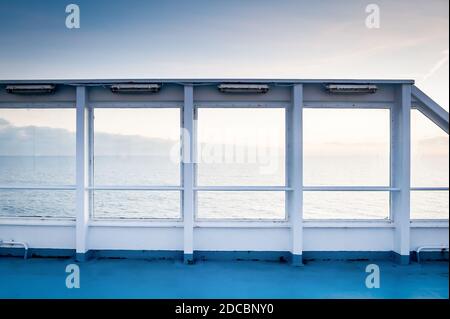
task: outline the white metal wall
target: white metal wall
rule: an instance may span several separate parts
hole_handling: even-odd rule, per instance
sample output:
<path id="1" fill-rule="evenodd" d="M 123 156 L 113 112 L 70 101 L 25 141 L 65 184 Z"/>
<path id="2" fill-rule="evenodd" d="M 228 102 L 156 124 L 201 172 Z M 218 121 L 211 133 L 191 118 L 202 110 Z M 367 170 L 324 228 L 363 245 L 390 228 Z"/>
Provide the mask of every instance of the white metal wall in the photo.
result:
<path id="1" fill-rule="evenodd" d="M 183 227 L 165 227 L 91 226 L 87 242 L 88 249 L 103 250 L 170 250 L 183 251 Z M 289 228 L 244 228 L 194 228 L 194 241 L 196 251 L 290 251 L 290 235 Z M 304 231 L 303 245 L 305 251 L 392 251 L 394 247 L 394 229 L 390 227 L 335 227 L 306 227 Z M 41 225 L 37 224 L 27 225 L 16 225 L 12 222 L 7 226 L 5 220 L 0 227 L 1 238 L 6 240 L 11 239 L 27 242 L 33 248 L 62 249 L 75 249 L 75 226 Z M 449 231 L 448 227 L 413 226 L 411 230 L 410 250 L 415 251 L 418 247 L 426 245 L 449 245 L 448 237 Z"/>

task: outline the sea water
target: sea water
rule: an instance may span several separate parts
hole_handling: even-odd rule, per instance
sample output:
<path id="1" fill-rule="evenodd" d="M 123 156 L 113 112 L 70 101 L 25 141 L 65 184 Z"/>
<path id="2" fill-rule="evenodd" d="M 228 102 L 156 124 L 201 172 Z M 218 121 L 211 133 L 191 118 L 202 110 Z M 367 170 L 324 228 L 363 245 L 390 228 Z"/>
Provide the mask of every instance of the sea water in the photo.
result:
<path id="1" fill-rule="evenodd" d="M 94 164 L 94 186 L 181 186 L 181 166 L 163 156 L 96 156 Z M 93 215 L 97 218 L 181 218 L 182 198 L 180 191 L 108 190 L 96 190 L 91 193 Z M 304 184 L 311 186 L 389 186 L 389 159 L 381 157 L 351 157 L 338 156 L 334 158 L 304 157 Z M 196 218 L 237 219 L 285 219 L 286 192 L 252 191 L 240 192 L 198 191 L 196 195 Z M 304 218 L 309 219 L 389 219 L 389 192 L 365 192 L 304 192 Z M 0 156 L 0 186 L 41 186 L 56 185 L 73 187 L 75 183 L 75 158 L 71 156 Z M 284 186 L 286 177 L 284 158 L 279 157 L 271 163 L 271 169 L 267 170 L 268 163 L 261 164 L 255 163 L 199 163 L 197 170 L 197 185 L 205 186 Z M 75 217 L 75 190 L 0 190 L 0 217 Z M 448 218 L 449 206 L 448 191 L 428 192 L 412 192 L 412 218 Z M 415 163 L 412 184 L 418 186 L 448 186 L 448 156 L 434 156 Z"/>

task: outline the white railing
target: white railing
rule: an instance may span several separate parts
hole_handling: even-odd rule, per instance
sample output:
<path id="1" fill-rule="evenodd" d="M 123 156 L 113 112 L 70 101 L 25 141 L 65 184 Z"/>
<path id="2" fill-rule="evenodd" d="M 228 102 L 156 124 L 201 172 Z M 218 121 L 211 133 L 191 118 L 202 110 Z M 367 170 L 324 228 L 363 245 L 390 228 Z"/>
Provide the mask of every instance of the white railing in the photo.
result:
<path id="1" fill-rule="evenodd" d="M 90 198 L 93 191 L 177 191 L 182 193 L 182 226 L 184 230 L 184 252 L 188 261 L 194 250 L 194 227 L 205 225 L 224 225 L 228 227 L 239 227 L 243 225 L 275 225 L 274 221 L 256 220 L 252 221 L 232 220 L 220 221 L 197 220 L 195 216 L 196 208 L 195 193 L 213 191 L 226 192 L 269 191 L 286 193 L 286 220 L 277 224 L 291 229 L 291 252 L 295 255 L 301 255 L 303 250 L 303 192 L 353 191 L 389 192 L 391 199 L 390 204 L 391 218 L 388 222 L 395 228 L 394 251 L 401 255 L 409 255 L 410 231 L 410 191 L 448 191 L 449 187 L 410 187 L 410 150 L 411 138 L 410 134 L 411 84 L 395 83 L 395 88 L 398 92 L 395 103 L 382 101 L 361 103 L 304 101 L 303 94 L 303 83 L 291 84 L 291 104 L 272 102 L 207 102 L 195 104 L 194 97 L 194 84 L 184 84 L 184 102 L 97 102 L 90 104 L 88 98 L 88 86 L 78 85 L 76 89 L 76 116 L 77 120 L 76 137 L 76 185 L 47 185 L 43 186 L 17 185 L 0 185 L 0 190 L 70 190 L 76 192 L 76 249 L 78 253 L 88 252 L 87 235 L 88 227 L 94 222 L 111 224 L 115 221 L 92 221 L 92 204 Z M 289 145 L 286 149 L 286 185 L 278 186 L 203 186 L 196 185 L 195 151 L 197 142 L 195 127 L 196 115 L 195 107 L 279 107 L 286 108 L 286 138 Z M 189 136 L 184 136 L 182 142 L 182 151 L 191 150 L 188 154 L 183 154 L 185 160 L 181 166 L 181 178 L 182 182 L 180 186 L 111 185 L 94 185 L 93 168 L 93 107 L 180 107 L 182 120 L 181 127 L 189 132 Z M 302 111 L 304 107 L 319 108 L 389 108 L 391 112 L 391 141 L 390 186 L 311 186 L 303 185 L 303 143 L 302 132 L 303 122 Z M 12 107 L 68 107 L 67 103 L 27 103 L 16 104 Z M 371 223 L 371 221 L 351 220 L 346 222 Z M 1 107 L 11 107 L 11 104 L 1 104 Z M 315 219 L 314 223 L 321 223 Z M 331 222 L 323 220 L 325 224 Z M 147 219 L 146 223 L 153 222 Z"/>

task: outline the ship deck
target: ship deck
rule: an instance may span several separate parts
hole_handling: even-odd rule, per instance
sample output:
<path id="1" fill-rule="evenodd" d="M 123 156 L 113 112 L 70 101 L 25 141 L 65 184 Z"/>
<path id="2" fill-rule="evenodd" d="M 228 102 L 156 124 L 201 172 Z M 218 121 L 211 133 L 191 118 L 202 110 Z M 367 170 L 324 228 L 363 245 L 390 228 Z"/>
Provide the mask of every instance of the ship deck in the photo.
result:
<path id="1" fill-rule="evenodd" d="M 286 263 L 254 261 L 199 261 L 192 265 L 186 265 L 179 261 L 163 260 L 154 261 L 138 259 L 95 259 L 80 263 L 80 289 L 67 289 L 65 283 L 67 274 L 65 271 L 68 264 L 75 263 L 73 259 L 43 258 L 34 258 L 26 260 L 12 257 L 0 257 L 0 298 L 187 298 L 296 298 L 358 298 L 449 298 L 448 261 L 425 261 L 419 264 L 399 265 L 390 261 L 310 261 L 300 267 L 295 267 Z M 368 273 L 364 272 L 369 263 L 378 264 L 380 271 L 380 288 L 367 289 L 365 282 Z"/>

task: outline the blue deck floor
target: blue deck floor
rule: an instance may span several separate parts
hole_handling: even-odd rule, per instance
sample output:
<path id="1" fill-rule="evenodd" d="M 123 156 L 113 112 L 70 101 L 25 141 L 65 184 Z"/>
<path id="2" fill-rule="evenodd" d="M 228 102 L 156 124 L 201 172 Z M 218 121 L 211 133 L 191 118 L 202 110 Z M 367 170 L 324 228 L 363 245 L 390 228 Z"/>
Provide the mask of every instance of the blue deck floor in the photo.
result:
<path id="1" fill-rule="evenodd" d="M 175 261 L 120 260 L 104 259 L 93 260 L 80 264 L 81 277 L 81 287 L 77 289 L 67 289 L 65 285 L 66 276 L 65 267 L 74 261 L 69 259 L 35 259 L 23 260 L 18 258 L 0 257 L 0 298 L 445 298 L 449 298 L 448 262 L 425 262 L 421 264 L 414 263 L 407 266 L 401 266 L 389 261 L 313 261 L 302 267 L 294 267 L 287 264 L 271 262 L 231 261 L 205 261 L 190 265 Z M 368 289 L 365 285 L 366 272 L 365 267 L 370 263 L 376 263 L 381 269 L 381 287 L 377 289 Z"/>

